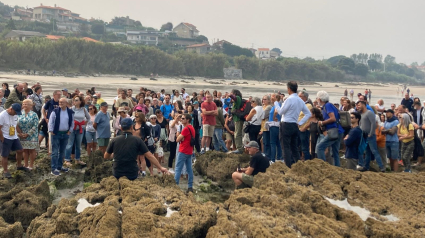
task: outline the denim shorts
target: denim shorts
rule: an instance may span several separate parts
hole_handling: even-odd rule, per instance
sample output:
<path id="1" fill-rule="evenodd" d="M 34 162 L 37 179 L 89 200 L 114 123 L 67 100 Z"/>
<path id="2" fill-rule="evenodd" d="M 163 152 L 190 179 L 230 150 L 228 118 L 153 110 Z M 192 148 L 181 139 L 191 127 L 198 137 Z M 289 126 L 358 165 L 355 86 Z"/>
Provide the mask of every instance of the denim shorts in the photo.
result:
<path id="1" fill-rule="evenodd" d="M 387 158 L 392 159 L 399 159 L 399 142 L 394 142 L 390 141 L 388 142 L 387 140 L 386 145 Z"/>
<path id="2" fill-rule="evenodd" d="M 97 143 L 96 132 L 90 132 L 86 131 L 86 139 L 87 143 Z"/>

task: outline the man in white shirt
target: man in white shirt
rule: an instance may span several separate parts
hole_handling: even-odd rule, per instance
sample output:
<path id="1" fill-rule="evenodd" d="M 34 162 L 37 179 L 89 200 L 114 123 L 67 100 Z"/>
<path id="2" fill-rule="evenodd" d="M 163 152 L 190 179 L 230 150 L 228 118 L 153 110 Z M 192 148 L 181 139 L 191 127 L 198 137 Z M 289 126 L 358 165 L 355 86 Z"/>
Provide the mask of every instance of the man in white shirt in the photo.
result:
<path id="1" fill-rule="evenodd" d="M 190 95 L 185 92 L 185 88 L 181 88 L 181 92 L 183 100 L 184 100 L 188 97 L 190 97 L 188 96 Z"/>
<path id="2" fill-rule="evenodd" d="M 291 81 L 287 83 L 287 88 L 289 96 L 286 100 L 281 107 L 278 102 L 275 102 L 274 105 L 279 115 L 282 115 L 280 126 L 280 136 L 283 149 L 284 160 L 286 164 L 289 168 L 301 158 L 298 151 L 298 141 L 300 132 L 299 130 L 299 126 L 304 124 L 310 117 L 311 113 L 305 104 L 305 103 L 297 94 L 298 85 L 295 81 Z M 305 116 L 298 121 L 301 110 Z"/>
<path id="3" fill-rule="evenodd" d="M 20 170 L 28 171 L 28 168 L 23 167 L 21 163 L 23 154 L 22 146 L 18 137 L 18 132 L 21 132 L 17 126 L 18 120 L 18 115 L 21 115 L 21 105 L 18 103 L 14 103 L 7 109 L 0 114 L 0 134 L 1 150 L 3 173 L 3 177 L 7 178 L 11 178 L 11 174 L 8 170 L 8 157 L 11 151 L 16 151 L 17 157 L 16 155 L 17 163 L 17 169 Z"/>

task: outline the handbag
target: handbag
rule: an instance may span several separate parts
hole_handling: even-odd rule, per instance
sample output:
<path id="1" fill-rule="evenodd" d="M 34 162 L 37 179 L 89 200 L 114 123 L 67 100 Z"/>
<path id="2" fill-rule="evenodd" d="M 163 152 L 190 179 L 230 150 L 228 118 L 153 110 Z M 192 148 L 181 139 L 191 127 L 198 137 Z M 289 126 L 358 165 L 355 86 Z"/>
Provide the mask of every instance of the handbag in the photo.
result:
<path id="1" fill-rule="evenodd" d="M 339 130 L 338 132 L 339 124 L 339 113 L 338 116 L 335 114 L 336 124 L 336 128 L 332 128 L 327 130 L 327 135 L 329 139 L 329 140 L 334 141 L 332 140 L 337 140 L 339 137 Z M 325 107 L 324 105 L 323 109 L 327 115 L 327 112 Z M 334 106 L 333 104 L 330 105 Z M 338 109 L 337 112 L 338 114 Z"/>
<path id="2" fill-rule="evenodd" d="M 243 133 L 249 133 L 249 132 L 251 125 L 258 119 L 256 119 L 252 122 L 250 122 L 246 121 L 244 125 L 243 131 L 245 132 Z"/>

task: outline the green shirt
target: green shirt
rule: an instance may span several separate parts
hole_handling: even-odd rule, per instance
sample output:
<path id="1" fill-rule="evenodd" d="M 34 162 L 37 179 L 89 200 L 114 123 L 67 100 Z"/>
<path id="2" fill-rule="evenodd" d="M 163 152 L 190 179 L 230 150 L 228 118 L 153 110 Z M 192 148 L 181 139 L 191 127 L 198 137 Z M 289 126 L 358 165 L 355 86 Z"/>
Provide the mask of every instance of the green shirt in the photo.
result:
<path id="1" fill-rule="evenodd" d="M 236 96 L 236 101 L 233 102 L 232 113 L 233 113 L 237 110 L 238 109 L 240 109 L 242 103 L 242 99 L 238 96 Z M 233 118 L 232 116 L 234 122 L 240 121 L 241 119 L 235 115 L 233 114 L 233 116 Z"/>

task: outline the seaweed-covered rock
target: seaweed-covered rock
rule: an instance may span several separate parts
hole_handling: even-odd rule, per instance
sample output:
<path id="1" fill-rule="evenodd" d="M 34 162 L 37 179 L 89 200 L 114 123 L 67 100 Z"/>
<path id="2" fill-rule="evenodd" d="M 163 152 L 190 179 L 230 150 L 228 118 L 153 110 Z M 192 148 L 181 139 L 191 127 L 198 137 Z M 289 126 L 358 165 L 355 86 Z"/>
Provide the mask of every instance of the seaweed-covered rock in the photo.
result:
<path id="1" fill-rule="evenodd" d="M 221 186 L 225 188 L 234 188 L 234 183 L 231 176 L 233 172 L 235 172 L 239 164 L 242 167 L 247 167 L 249 164 L 250 156 L 246 154 L 228 154 L 221 152 L 214 151 L 210 151 L 206 153 L 197 157 L 194 167 L 197 172 L 201 175 L 206 176 L 212 180 L 216 182 Z"/>
<path id="2" fill-rule="evenodd" d="M 85 171 L 84 177 L 84 181 L 87 182 L 93 182 L 98 183 L 103 179 L 112 176 L 112 161 L 106 161 L 104 160 L 102 152 L 98 150 L 91 154 L 91 155 L 88 159 L 87 163 L 87 167 Z"/>
<path id="3" fill-rule="evenodd" d="M 50 191 L 48 186 L 47 181 L 43 181 L 43 182 L 35 186 L 27 188 L 20 186 L 16 186 L 9 191 L 4 193 L 0 193 L 0 215 L 7 223 L 11 224 L 16 222 L 20 222 L 24 228 L 28 227 L 28 226 L 34 218 L 44 213 L 51 204 L 50 197 Z"/>
<path id="4" fill-rule="evenodd" d="M 0 237 L 5 238 L 15 238 L 22 237 L 24 233 L 24 230 L 20 222 L 16 222 L 13 224 L 9 224 L 5 222 L 3 218 L 0 217 Z"/>
<path id="5" fill-rule="evenodd" d="M 425 207 L 420 204 L 425 204 L 425 186 L 425 174 L 387 174 L 367 172 L 363 173 L 335 167 L 320 160 L 314 160 L 305 162 L 298 162 L 289 169 L 282 163 L 276 163 L 270 166 L 266 173 L 260 173 L 255 176 L 253 188 L 249 189 L 236 190 L 224 204 L 224 209 L 219 211 L 216 225 L 209 229 L 207 237 L 217 237 L 221 236 L 234 237 L 299 237 L 303 236 L 310 237 L 422 237 L 425 231 Z M 356 213 L 330 203 L 325 197 L 341 200 L 348 197 L 349 205 L 360 206 L 370 211 L 371 215 L 364 221 Z M 396 216 L 399 221 L 388 221 L 385 216 L 390 214 Z"/>
<path id="6" fill-rule="evenodd" d="M 142 180 L 131 181 L 126 178 L 121 178 L 118 182 L 113 176 L 102 180 L 99 186 L 93 185 L 87 188 L 75 198 L 70 200 L 62 199 L 57 206 L 53 205 L 42 215 L 33 220 L 27 232 L 28 237 L 113 237 L 205 237 L 209 228 L 215 225 L 217 215 L 216 211 L 218 206 L 212 203 L 201 204 L 195 201 L 192 195 L 186 195 L 175 183 L 172 176 L 164 176 L 147 178 Z M 101 205 L 85 208 L 81 213 L 77 213 L 78 198 L 85 198 L 92 204 L 99 202 Z"/>

